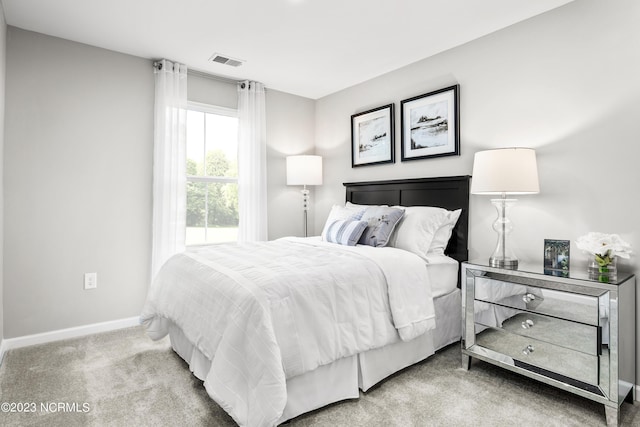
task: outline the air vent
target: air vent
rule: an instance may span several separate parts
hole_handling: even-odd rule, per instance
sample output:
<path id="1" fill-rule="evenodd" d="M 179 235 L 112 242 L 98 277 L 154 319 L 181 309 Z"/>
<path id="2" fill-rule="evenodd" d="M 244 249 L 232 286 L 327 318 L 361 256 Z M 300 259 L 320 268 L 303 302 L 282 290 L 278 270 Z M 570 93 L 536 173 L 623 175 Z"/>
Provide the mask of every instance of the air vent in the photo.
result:
<path id="1" fill-rule="evenodd" d="M 238 67 L 242 65 L 245 61 L 227 56 L 228 55 L 223 55 L 216 53 L 209 58 L 210 61 L 235 67 Z"/>

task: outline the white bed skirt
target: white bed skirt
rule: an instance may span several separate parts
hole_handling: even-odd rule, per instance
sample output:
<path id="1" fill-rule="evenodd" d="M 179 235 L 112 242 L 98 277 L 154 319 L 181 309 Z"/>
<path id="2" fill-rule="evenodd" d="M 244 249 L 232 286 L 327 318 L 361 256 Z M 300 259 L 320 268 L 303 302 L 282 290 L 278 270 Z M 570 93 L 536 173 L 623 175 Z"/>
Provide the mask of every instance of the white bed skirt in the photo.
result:
<path id="1" fill-rule="evenodd" d="M 386 377 L 433 355 L 435 351 L 461 339 L 461 291 L 456 288 L 453 292 L 434 299 L 436 319 L 436 328 L 411 341 L 405 342 L 401 341 L 340 360 L 287 380 L 287 403 L 282 416 L 277 423 L 281 423 L 300 415 L 338 401 L 359 397 L 359 389 L 366 391 Z M 188 363 L 190 369 L 196 377 L 204 381 L 210 368 L 211 363 L 185 336 L 181 329 L 172 323 L 169 330 L 171 343 L 175 352 Z"/>

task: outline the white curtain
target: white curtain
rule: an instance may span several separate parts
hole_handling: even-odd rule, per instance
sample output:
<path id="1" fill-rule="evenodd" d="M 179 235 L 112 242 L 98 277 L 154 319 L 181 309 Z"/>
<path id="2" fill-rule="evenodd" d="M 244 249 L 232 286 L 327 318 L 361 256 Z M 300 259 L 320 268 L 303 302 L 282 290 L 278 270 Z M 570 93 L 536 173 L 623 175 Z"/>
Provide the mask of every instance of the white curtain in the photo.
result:
<path id="1" fill-rule="evenodd" d="M 151 276 L 152 281 L 160 268 L 169 257 L 185 248 L 186 202 L 186 128 L 187 106 L 187 69 L 186 65 L 164 60 L 154 63 L 155 81 L 153 193 L 152 257 Z"/>
<path id="2" fill-rule="evenodd" d="M 266 134 L 265 111 L 265 92 L 263 83 L 246 81 L 238 84 L 238 109 L 239 125 L 238 136 L 239 140 L 238 153 L 238 166 L 239 174 L 238 183 L 239 223 L 238 242 L 267 241 L 267 197 L 266 174 Z"/>

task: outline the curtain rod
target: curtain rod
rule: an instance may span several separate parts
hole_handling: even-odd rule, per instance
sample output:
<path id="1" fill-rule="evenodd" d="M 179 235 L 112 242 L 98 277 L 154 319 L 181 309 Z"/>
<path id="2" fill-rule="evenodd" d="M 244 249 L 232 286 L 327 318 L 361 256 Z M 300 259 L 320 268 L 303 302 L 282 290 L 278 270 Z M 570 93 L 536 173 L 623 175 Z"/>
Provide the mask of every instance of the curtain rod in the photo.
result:
<path id="1" fill-rule="evenodd" d="M 248 79 L 243 79 L 239 80 L 228 77 L 212 74 L 188 68 L 187 70 L 187 74 L 190 75 L 209 79 L 226 83 L 235 84 L 242 83 Z M 154 61 L 153 64 L 154 68 L 157 68 L 161 61 Z M 267 89 L 265 86 L 265 92 Z"/>

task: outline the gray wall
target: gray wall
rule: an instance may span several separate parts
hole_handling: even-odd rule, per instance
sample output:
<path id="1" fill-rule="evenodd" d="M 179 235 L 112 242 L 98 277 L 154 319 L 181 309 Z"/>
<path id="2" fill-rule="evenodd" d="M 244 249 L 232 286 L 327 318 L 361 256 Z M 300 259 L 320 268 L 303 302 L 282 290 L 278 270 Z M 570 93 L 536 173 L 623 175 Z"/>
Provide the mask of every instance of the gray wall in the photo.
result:
<path id="1" fill-rule="evenodd" d="M 284 156 L 314 152 L 324 156 L 324 184 L 312 192 L 312 232 L 319 233 L 332 203 L 344 202 L 344 181 L 470 174 L 475 151 L 506 146 L 527 146 L 537 149 L 541 182 L 541 194 L 521 197 L 511 216 L 515 224 L 514 238 L 520 258 L 541 262 L 543 238 L 571 239 L 591 230 L 619 233 L 639 250 L 637 209 L 640 203 L 635 187 L 640 180 L 638 136 L 640 132 L 640 47 L 635 24 L 640 20 L 640 4 L 632 0 L 609 2 L 582 0 L 317 101 L 267 90 L 269 238 L 301 233 L 300 188 L 285 186 Z M 4 335 L 8 338 L 138 315 L 145 297 L 149 278 L 153 117 L 153 78 L 150 61 L 9 27 L 7 38 L 5 158 L 4 167 Z M 461 86 L 461 156 L 352 169 L 350 165 L 350 114 L 395 102 L 455 83 Z M 487 197 L 471 196 L 471 257 L 487 258 L 496 239 L 490 225 L 496 217 Z M 204 103 L 213 96 L 225 98 L 232 105 L 234 87 L 213 87 L 208 79 L 189 79 L 189 98 Z M 98 271 L 98 290 L 82 290 L 82 274 Z M 587 258 L 572 245 L 573 268 L 581 266 Z M 621 265 L 639 273 L 637 256 Z M 397 155 L 399 159 L 399 109 L 397 113 Z"/>
<path id="2" fill-rule="evenodd" d="M 319 100 L 316 106 L 316 150 L 325 160 L 325 184 L 319 188 L 315 227 L 319 231 L 332 203 L 344 201 L 343 182 L 350 181 L 471 174 L 474 152 L 488 148 L 521 146 L 537 149 L 541 191 L 538 195 L 522 196 L 510 215 L 515 227 L 513 238 L 520 259 L 541 263 L 544 237 L 572 240 L 589 231 L 618 233 L 635 247 L 636 256 L 620 263 L 623 268 L 639 273 L 639 211 L 640 157 L 640 41 L 638 26 L 640 19 L 640 2 L 633 0 L 600 1 L 582 0 L 567 5 L 449 51 Z M 396 102 L 396 155 L 400 158 L 400 100 L 456 83 L 461 87 L 461 156 L 351 169 L 350 160 L 350 114 Z M 470 258 L 487 259 L 494 249 L 496 238 L 491 226 L 497 214 L 486 196 L 470 196 Z M 571 268 L 586 268 L 586 255 L 571 244 Z"/>
<path id="3" fill-rule="evenodd" d="M 7 38 L 7 65 L 5 167 L 5 259 L 4 282 L 5 337 L 9 338 L 139 315 L 149 281 L 154 82 L 151 61 L 9 27 Z M 98 289 L 86 291 L 82 288 L 84 272 L 98 272 Z"/>
<path id="4" fill-rule="evenodd" d="M 144 302 L 149 282 L 153 116 L 154 81 L 151 61 L 19 29 L 9 26 L 7 44 L 7 114 L 5 172 L 5 254 L 4 288 L 5 336 L 9 338 L 137 316 Z M 267 90 L 268 181 L 270 239 L 295 234 L 301 229 L 301 203 L 297 189 L 286 187 L 283 155 L 313 151 L 315 101 L 284 93 Z M 188 86 L 190 100 L 233 108 L 237 107 L 236 85 L 190 74 Z M 89 291 L 83 289 L 84 272 L 98 272 L 98 289 Z"/>
<path id="5" fill-rule="evenodd" d="M 531 147 L 537 149 L 541 186 L 540 195 L 522 196 L 511 214 L 515 223 L 514 240 L 521 258 L 539 261 L 542 256 L 542 240 L 546 238 L 573 239 L 588 231 L 616 232 L 640 248 L 637 216 L 630 214 L 640 207 L 639 199 L 630 187 L 640 182 L 640 169 L 636 164 L 640 146 L 637 142 L 640 129 L 640 61 L 637 23 L 640 18 L 640 3 L 630 0 L 607 2 L 583 0 L 565 6 L 394 72 L 320 99 L 316 107 L 316 151 L 325 157 L 325 184 L 319 190 L 319 203 L 315 227 L 319 230 L 332 204 L 344 198 L 342 181 L 471 174 L 474 152 L 483 149 L 514 146 Z M 461 86 L 461 156 L 400 163 L 400 100 L 457 83 Z M 355 168 L 350 165 L 350 115 L 392 102 L 396 103 L 396 152 L 398 160 L 395 164 Z M 471 196 L 471 257 L 483 257 L 494 249 L 495 237 L 491 226 L 496 216 L 487 196 Z M 584 256 L 573 246 L 572 258 L 577 265 Z M 621 263 L 635 269 L 639 260 Z"/>
<path id="6" fill-rule="evenodd" d="M 285 156 L 295 154 L 313 154 L 314 144 L 315 101 L 310 99 L 266 88 L 267 167 L 268 219 L 268 235 L 270 240 L 291 235 L 302 235 L 302 196 L 299 187 L 286 187 Z M 188 89 L 188 100 L 230 108 L 237 108 L 237 88 L 235 82 L 227 82 L 194 74 L 189 74 Z M 313 210 L 309 214 L 309 222 L 313 221 Z M 310 194 L 313 198 L 313 187 Z"/>
<path id="7" fill-rule="evenodd" d="M 2 3 L 0 1 L 0 342 L 3 340 L 4 336 L 3 279 L 3 268 L 4 228 L 4 221 L 3 217 L 4 213 L 3 207 L 4 201 L 4 170 L 1 165 L 3 165 L 4 147 L 5 88 L 6 62 L 6 34 L 7 30 Z"/>
<path id="8" fill-rule="evenodd" d="M 290 235 L 303 236 L 303 216 L 301 186 L 286 186 L 285 158 L 289 155 L 306 154 L 314 154 L 314 143 L 315 101 L 281 92 L 268 89 L 266 97 L 267 132 L 267 149 L 268 209 L 269 213 L 268 222 L 270 240 Z M 309 187 L 311 207 L 314 203 L 314 187 Z M 312 226 L 314 219 L 314 211 L 310 210 L 308 223 Z"/>
<path id="9" fill-rule="evenodd" d="M 232 82 L 204 76 L 189 72 L 188 77 L 188 100 L 191 101 L 233 109 L 237 109 L 238 100 L 236 83 Z"/>

